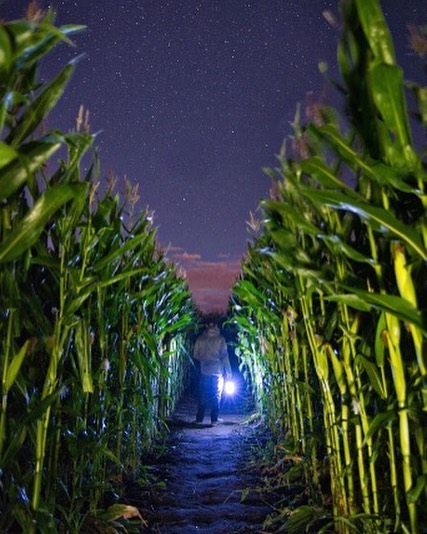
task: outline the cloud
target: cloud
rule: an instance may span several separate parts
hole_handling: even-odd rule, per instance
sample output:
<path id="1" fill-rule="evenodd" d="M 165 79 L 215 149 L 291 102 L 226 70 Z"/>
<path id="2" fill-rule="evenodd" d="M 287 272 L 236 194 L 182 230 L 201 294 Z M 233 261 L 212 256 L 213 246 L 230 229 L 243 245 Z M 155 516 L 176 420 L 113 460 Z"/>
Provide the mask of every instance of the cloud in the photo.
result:
<path id="1" fill-rule="evenodd" d="M 201 260 L 201 256 L 198 254 L 189 254 L 185 252 L 183 253 L 175 253 L 173 256 L 173 260 L 177 262 L 181 262 L 185 264 L 188 264 L 196 261 Z"/>
<path id="2" fill-rule="evenodd" d="M 196 253 L 188 253 L 177 247 L 173 250 L 169 250 L 168 257 L 182 267 L 185 271 L 189 287 L 192 293 L 194 302 L 199 307 L 202 312 L 223 311 L 227 309 L 228 303 L 231 293 L 231 288 L 239 275 L 241 270 L 241 259 L 230 257 L 230 254 L 222 254 L 218 255 L 218 261 L 204 261 L 200 255 Z"/>

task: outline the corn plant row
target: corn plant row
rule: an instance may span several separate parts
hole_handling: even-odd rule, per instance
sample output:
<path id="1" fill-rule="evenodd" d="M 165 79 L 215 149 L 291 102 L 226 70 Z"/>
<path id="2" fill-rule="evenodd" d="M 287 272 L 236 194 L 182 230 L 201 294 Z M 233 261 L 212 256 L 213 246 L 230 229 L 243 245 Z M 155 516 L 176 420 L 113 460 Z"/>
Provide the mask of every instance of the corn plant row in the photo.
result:
<path id="1" fill-rule="evenodd" d="M 275 186 L 270 199 L 263 202 L 264 226 L 249 248 L 242 276 L 234 287 L 232 303 L 234 319 L 239 326 L 240 354 L 254 393 L 278 441 L 278 449 L 287 458 L 298 456 L 305 461 L 295 463 L 307 484 L 309 503 L 318 505 L 327 479 L 332 501 L 333 530 L 337 532 L 417 532 L 426 524 L 427 470 L 427 367 L 425 298 L 427 287 L 426 173 L 421 151 L 415 147 L 407 105 L 402 70 L 396 62 L 392 39 L 378 1 L 355 0 L 342 2 L 343 32 L 337 53 L 343 81 L 340 87 L 346 99 L 348 116 L 342 119 L 334 109 L 311 105 L 311 123 L 302 127 L 297 113 L 291 154 L 287 149 L 280 155 L 280 168 L 269 171 Z M 417 107 L 416 116 L 426 124 L 425 89 L 414 85 Z"/>
<path id="2" fill-rule="evenodd" d="M 158 249 L 149 213 L 133 214 L 137 191 L 131 187 L 123 204 L 111 183 L 98 193 L 98 162 L 85 112 L 80 113 L 76 129 L 67 133 L 46 129 L 46 117 L 61 96 L 77 64 L 74 60 L 63 68 L 53 81 L 39 82 L 38 63 L 60 41 L 68 42 L 81 26 L 55 27 L 50 14 L 41 19 L 16 21 L 0 25 L 0 358 L 1 382 L 0 437 L 0 531 L 19 530 L 26 532 L 80 532 L 83 523 L 96 525 L 106 490 L 114 490 L 113 482 L 129 470 L 136 473 L 153 438 L 164 428 L 164 422 L 182 391 L 186 377 L 186 329 L 195 316 L 186 282 Z M 117 519 L 123 510 L 116 504 L 105 519 Z M 133 515 L 125 506 L 122 513 Z"/>

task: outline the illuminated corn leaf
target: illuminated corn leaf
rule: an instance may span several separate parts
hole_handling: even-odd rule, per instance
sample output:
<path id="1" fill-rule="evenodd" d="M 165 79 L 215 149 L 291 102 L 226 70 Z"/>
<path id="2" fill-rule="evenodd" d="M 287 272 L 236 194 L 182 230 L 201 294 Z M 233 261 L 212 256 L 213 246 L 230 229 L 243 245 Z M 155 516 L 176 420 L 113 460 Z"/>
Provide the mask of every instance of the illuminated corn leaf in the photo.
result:
<path id="1" fill-rule="evenodd" d="M 369 224 L 376 231 L 390 233 L 407 244 L 409 248 L 417 254 L 423 259 L 427 259 L 427 254 L 417 232 L 394 217 L 392 213 L 382 208 L 377 207 L 362 201 L 356 201 L 341 193 L 332 191 L 306 190 L 306 194 L 311 200 L 325 204 L 334 208 L 352 212 L 356 214 Z"/>
<path id="2" fill-rule="evenodd" d="M 94 388 L 92 376 L 91 361 L 91 350 L 89 338 L 88 326 L 85 320 L 81 319 L 77 324 L 75 332 L 75 338 L 77 357 L 78 365 L 80 373 L 80 378 L 83 392 L 88 393 L 94 393 Z"/>
<path id="3" fill-rule="evenodd" d="M 7 394 L 15 382 L 16 379 L 20 370 L 28 349 L 29 341 L 27 340 L 21 348 L 12 358 L 7 369 L 7 372 L 5 377 L 3 394 Z"/>
<path id="4" fill-rule="evenodd" d="M 385 125 L 394 135 L 401 149 L 401 154 L 407 156 L 406 161 L 412 163 L 417 159 L 412 152 L 411 146 L 412 142 L 407 115 L 406 104 L 403 91 L 403 74 L 401 68 L 397 66 L 380 63 L 373 66 L 369 72 L 372 90 L 373 99 L 385 123 Z M 399 163 L 394 161 L 395 166 Z"/>
<path id="5" fill-rule="evenodd" d="M 412 186 L 405 182 L 406 173 L 401 169 L 393 167 L 377 161 L 371 161 L 357 153 L 347 142 L 342 136 L 336 126 L 331 124 L 316 128 L 312 126 L 308 129 L 312 134 L 323 139 L 337 152 L 344 162 L 348 164 L 355 172 L 361 171 L 367 175 L 371 180 L 381 186 L 391 186 L 401 191 L 419 194 L 420 192 Z M 361 199 L 354 191 L 347 187 L 340 187 L 350 196 Z M 321 175 L 321 183 L 327 188 L 333 186 L 332 182 L 328 183 Z M 306 165 L 302 164 L 300 168 L 304 169 Z M 332 174 L 329 170 L 328 177 Z M 317 177 L 319 173 L 313 175 Z"/>
<path id="6" fill-rule="evenodd" d="M 355 0 L 359 19 L 372 51 L 377 60 L 387 64 L 392 65 L 396 63 L 395 56 L 394 47 L 391 35 L 380 6 L 379 2 L 375 1 L 369 2 L 362 0 Z"/>
<path id="7" fill-rule="evenodd" d="M 360 354 L 359 354 L 355 360 L 355 364 L 364 369 L 369 377 L 371 385 L 382 399 L 386 399 L 387 397 L 386 391 L 384 389 L 384 385 L 381 378 L 378 367 L 372 362 L 367 358 Z"/>
<path id="8" fill-rule="evenodd" d="M 383 311 L 390 313 L 402 320 L 413 324 L 427 333 L 427 329 L 423 326 L 422 317 L 420 311 L 404 299 L 398 296 L 387 294 L 388 295 L 375 293 L 344 286 L 349 293 L 324 297 L 328 300 L 336 302 L 342 302 L 361 311 L 370 311 L 372 307 L 382 312 Z"/>

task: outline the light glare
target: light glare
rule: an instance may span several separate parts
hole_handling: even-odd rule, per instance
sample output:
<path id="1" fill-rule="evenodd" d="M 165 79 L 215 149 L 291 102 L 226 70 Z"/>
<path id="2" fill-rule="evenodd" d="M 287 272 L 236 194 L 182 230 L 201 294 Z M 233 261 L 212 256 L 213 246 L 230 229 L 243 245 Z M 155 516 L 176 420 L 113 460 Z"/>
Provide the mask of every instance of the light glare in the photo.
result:
<path id="1" fill-rule="evenodd" d="M 224 390 L 227 395 L 232 395 L 235 393 L 236 387 L 234 382 L 229 380 L 225 382 Z"/>

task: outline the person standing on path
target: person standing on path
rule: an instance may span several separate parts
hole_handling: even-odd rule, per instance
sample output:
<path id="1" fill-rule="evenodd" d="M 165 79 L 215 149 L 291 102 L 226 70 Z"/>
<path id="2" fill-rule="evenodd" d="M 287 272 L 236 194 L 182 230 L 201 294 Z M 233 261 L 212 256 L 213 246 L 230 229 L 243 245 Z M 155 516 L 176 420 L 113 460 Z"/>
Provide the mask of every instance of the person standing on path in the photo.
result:
<path id="1" fill-rule="evenodd" d="M 224 375 L 226 379 L 231 378 L 232 372 L 228 352 L 227 344 L 218 327 L 214 322 L 209 322 L 206 329 L 197 339 L 194 348 L 193 357 L 200 362 L 200 369 L 201 373 L 200 377 L 198 410 L 195 423 L 202 423 L 203 421 L 206 409 L 210 406 L 211 410 L 211 422 L 214 426 L 218 421 L 219 407 L 223 387 Z"/>

